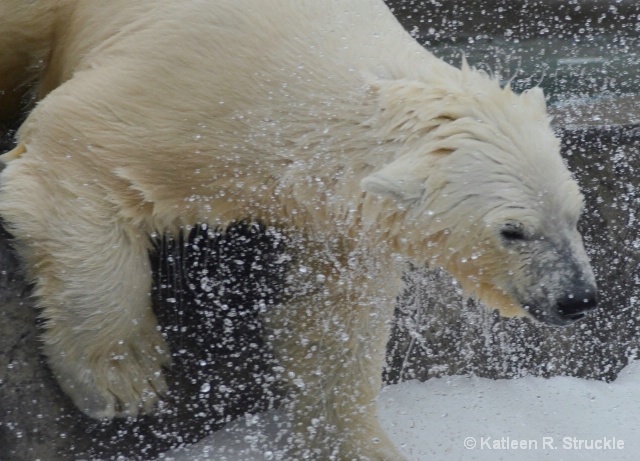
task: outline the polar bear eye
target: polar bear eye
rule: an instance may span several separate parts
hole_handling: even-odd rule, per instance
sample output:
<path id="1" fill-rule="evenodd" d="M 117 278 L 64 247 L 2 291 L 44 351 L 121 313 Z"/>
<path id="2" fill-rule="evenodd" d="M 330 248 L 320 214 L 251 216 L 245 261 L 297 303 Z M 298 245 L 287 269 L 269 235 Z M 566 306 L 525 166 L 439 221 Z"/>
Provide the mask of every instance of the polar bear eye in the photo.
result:
<path id="1" fill-rule="evenodd" d="M 524 230 L 524 226 L 520 223 L 510 222 L 505 225 L 500 231 L 500 235 L 505 241 L 510 242 L 522 241 L 526 240 L 526 235 Z"/>

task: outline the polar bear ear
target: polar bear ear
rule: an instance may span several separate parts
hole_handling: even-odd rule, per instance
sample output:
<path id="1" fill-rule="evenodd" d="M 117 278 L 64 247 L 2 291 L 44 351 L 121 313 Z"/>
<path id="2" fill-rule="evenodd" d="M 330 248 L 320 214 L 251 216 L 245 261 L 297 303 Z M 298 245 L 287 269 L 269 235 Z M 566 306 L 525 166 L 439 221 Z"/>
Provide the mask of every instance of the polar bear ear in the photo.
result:
<path id="1" fill-rule="evenodd" d="M 394 162 L 381 170 L 366 177 L 361 182 L 361 188 L 365 191 L 385 197 L 389 197 L 401 202 L 408 203 L 415 202 L 423 196 L 425 191 L 425 180 L 411 174 L 401 171 Z"/>

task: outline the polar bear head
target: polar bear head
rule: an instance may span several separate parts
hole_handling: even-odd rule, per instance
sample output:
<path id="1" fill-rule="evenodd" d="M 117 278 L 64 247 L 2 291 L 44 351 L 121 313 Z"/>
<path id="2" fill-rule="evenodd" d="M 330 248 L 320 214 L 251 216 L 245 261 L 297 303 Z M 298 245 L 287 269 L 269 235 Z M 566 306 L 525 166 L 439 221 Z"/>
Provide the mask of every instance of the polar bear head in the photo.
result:
<path id="1" fill-rule="evenodd" d="M 388 203 L 402 210 L 403 226 L 414 246 L 420 246 L 427 261 L 443 266 L 457 278 L 465 290 L 507 316 L 529 315 L 540 321 L 555 325 L 567 325 L 582 317 L 598 303 L 596 285 L 577 225 L 583 206 L 583 197 L 560 156 L 560 145 L 551 128 L 542 91 L 537 88 L 519 95 L 508 89 L 503 89 L 493 80 L 477 72 L 463 69 L 463 81 L 459 86 L 434 89 L 427 84 L 412 82 L 389 82 L 378 86 L 382 109 L 379 116 L 382 136 L 401 145 L 393 161 L 362 180 L 361 185 L 368 192 L 386 197 Z"/>

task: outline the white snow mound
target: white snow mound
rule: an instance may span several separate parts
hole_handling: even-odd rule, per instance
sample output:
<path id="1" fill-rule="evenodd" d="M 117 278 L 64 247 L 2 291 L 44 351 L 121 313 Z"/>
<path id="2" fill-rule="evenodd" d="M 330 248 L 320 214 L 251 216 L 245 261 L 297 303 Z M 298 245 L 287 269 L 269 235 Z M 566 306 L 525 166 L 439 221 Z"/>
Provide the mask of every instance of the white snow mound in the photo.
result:
<path id="1" fill-rule="evenodd" d="M 528 377 L 510 380 L 493 380 L 475 377 L 455 376 L 421 382 L 413 381 L 385 388 L 379 400 L 379 413 L 384 427 L 411 461 L 434 460 L 514 461 L 565 460 L 571 461 L 638 460 L 640 453 L 640 360 L 625 368 L 615 382 L 609 383 L 567 377 L 543 378 Z M 160 459 L 166 461 L 271 461 L 281 460 L 282 447 L 286 444 L 286 431 L 278 429 L 284 417 L 276 411 L 239 419 L 196 445 L 164 454 Z"/>

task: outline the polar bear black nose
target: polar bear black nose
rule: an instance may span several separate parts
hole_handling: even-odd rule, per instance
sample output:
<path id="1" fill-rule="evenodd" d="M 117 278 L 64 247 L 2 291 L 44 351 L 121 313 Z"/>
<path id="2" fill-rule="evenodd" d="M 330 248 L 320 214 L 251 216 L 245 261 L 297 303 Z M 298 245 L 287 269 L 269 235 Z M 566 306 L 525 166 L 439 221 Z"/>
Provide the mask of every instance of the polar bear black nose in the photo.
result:
<path id="1" fill-rule="evenodd" d="M 557 307 L 558 314 L 563 318 L 569 320 L 577 320 L 584 317 L 585 313 L 595 308 L 598 302 L 596 289 L 586 289 L 580 291 L 571 293 L 562 299 L 558 300 Z"/>

